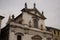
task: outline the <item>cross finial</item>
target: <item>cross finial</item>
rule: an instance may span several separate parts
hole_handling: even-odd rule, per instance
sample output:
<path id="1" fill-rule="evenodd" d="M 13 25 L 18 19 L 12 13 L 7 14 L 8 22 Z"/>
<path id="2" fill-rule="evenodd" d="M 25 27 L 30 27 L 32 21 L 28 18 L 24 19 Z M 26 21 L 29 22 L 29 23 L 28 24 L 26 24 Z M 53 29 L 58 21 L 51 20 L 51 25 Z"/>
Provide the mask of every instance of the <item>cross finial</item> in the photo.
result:
<path id="1" fill-rule="evenodd" d="M 27 3 L 25 3 L 25 8 L 27 8 Z"/>

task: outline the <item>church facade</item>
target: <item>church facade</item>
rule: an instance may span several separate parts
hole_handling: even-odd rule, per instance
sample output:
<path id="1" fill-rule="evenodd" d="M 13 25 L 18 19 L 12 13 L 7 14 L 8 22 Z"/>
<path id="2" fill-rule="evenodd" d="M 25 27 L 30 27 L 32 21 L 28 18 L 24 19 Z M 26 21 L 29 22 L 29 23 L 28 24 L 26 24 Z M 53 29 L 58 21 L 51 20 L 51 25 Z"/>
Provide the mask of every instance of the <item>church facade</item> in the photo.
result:
<path id="1" fill-rule="evenodd" d="M 25 9 L 24 7 L 21 11 L 23 12 L 15 18 L 14 19 L 14 15 L 13 14 L 11 19 L 10 16 L 7 24 L 2 30 L 2 32 L 1 39 L 4 40 L 52 40 L 52 33 L 46 30 L 45 23 L 44 22 L 46 18 L 43 13 L 42 11 L 42 13 L 37 10 L 36 5 L 34 2 L 34 7 L 31 9 L 30 10 L 27 6 L 27 3 L 25 3 Z"/>

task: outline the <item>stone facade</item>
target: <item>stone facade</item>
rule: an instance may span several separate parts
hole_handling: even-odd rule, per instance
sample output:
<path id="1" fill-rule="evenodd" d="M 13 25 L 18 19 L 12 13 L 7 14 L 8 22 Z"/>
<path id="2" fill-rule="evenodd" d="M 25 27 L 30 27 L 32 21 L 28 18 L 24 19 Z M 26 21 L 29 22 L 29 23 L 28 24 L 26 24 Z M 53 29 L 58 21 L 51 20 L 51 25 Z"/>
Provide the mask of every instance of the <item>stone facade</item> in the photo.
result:
<path id="1" fill-rule="evenodd" d="M 53 40 L 60 40 L 60 29 L 58 29 L 50 27 L 46 27 L 48 31 L 52 32 L 53 36 Z"/>
<path id="2" fill-rule="evenodd" d="M 5 33 L 3 31 L 6 31 L 6 33 L 8 33 L 8 35 L 6 36 L 6 34 L 5 34 L 5 36 L 2 36 L 2 38 L 5 38 L 1 40 L 52 40 L 52 33 L 48 31 L 46 31 L 46 27 L 45 27 L 45 24 L 44 21 L 47 18 L 43 15 L 43 12 L 42 13 L 39 12 L 35 6 L 36 4 L 34 4 L 34 8 L 31 9 L 27 8 L 27 4 L 25 3 L 25 8 L 23 8 L 21 11 L 23 12 L 19 15 L 15 19 L 13 15 L 11 20 L 8 21 L 9 23 L 7 23 L 6 27 L 2 29 L 2 33 L 3 33 L 2 35 Z M 10 18 L 9 18 L 10 19 Z M 5 29 L 5 30 L 4 30 Z M 7 31 L 6 30 L 7 30 Z"/>

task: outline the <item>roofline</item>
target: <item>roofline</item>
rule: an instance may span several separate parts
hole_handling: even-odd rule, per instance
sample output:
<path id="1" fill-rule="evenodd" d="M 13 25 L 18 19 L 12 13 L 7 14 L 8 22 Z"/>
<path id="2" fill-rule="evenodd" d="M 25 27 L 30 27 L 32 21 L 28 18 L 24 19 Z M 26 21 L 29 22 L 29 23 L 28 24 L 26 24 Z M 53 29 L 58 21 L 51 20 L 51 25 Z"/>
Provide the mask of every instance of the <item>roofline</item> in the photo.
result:
<path id="1" fill-rule="evenodd" d="M 2 30 L 6 29 L 9 25 L 8 23 L 7 25 L 2 28 L 1 30 Z"/>
<path id="2" fill-rule="evenodd" d="M 32 9 L 26 8 L 28 9 L 24 8 L 20 11 L 24 12 L 28 12 L 28 10 L 31 11 L 36 11 L 40 14 L 38 15 L 41 15 L 44 20 L 47 19 L 47 18 L 38 11 L 36 7 L 36 9 Z"/>
<path id="3" fill-rule="evenodd" d="M 60 29 L 54 28 L 55 27 L 50 27 L 46 26 L 46 28 L 48 28 L 60 31 Z"/>
<path id="4" fill-rule="evenodd" d="M 15 20 L 20 16 L 22 16 L 22 13 L 20 14 L 15 18 L 13 19 Z"/>

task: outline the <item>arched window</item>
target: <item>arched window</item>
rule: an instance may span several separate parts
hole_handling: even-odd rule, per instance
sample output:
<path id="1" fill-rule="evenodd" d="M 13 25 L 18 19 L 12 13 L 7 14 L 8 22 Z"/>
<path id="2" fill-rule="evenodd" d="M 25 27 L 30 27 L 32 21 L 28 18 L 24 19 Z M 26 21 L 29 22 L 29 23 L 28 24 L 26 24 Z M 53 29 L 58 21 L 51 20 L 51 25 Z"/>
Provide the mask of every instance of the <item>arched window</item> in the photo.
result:
<path id="1" fill-rule="evenodd" d="M 36 35 L 32 37 L 32 40 L 42 40 L 42 38 L 38 35 Z"/>
<path id="2" fill-rule="evenodd" d="M 34 27 L 37 28 L 38 28 L 38 20 L 36 19 L 32 20 L 34 21 Z"/>
<path id="3" fill-rule="evenodd" d="M 56 34 L 56 31 L 54 29 L 54 34 Z"/>
<path id="4" fill-rule="evenodd" d="M 23 34 L 18 32 L 14 34 L 17 35 L 17 40 L 21 40 L 23 35 L 25 34 Z"/>
<path id="5" fill-rule="evenodd" d="M 17 40 L 21 40 L 21 36 L 19 34 L 17 37 Z"/>

